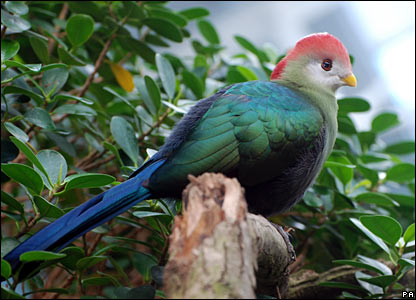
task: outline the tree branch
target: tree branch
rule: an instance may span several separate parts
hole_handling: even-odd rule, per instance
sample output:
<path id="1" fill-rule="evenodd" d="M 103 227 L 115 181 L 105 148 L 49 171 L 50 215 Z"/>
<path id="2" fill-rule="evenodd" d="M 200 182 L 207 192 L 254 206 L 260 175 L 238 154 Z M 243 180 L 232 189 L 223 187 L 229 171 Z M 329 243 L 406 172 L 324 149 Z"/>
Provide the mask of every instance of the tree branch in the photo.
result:
<path id="1" fill-rule="evenodd" d="M 191 182 L 183 192 L 184 211 L 182 216 L 176 216 L 169 249 L 170 257 L 164 272 L 164 290 L 167 298 L 255 298 L 256 280 L 258 284 L 257 292 L 265 292 L 282 295 L 287 289 L 288 283 L 288 265 L 293 261 L 293 256 L 287 244 L 287 240 L 281 236 L 274 226 L 261 216 L 247 214 L 247 206 L 244 196 L 244 191 L 236 179 L 230 179 L 220 174 L 205 173 L 197 178 L 189 176 Z"/>

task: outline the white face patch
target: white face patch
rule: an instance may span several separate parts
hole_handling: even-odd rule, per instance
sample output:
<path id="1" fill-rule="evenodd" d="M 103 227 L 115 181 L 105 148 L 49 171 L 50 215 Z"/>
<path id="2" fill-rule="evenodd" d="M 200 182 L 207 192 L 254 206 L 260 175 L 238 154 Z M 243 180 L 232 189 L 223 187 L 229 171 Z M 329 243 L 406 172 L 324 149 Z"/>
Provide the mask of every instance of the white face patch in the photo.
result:
<path id="1" fill-rule="evenodd" d="M 349 71 L 335 60 L 332 62 L 332 66 L 331 70 L 327 71 L 323 69 L 321 65 L 323 61 L 317 60 L 311 60 L 306 66 L 305 71 L 309 79 L 319 85 L 335 92 L 339 87 L 346 85 L 347 84 L 341 79 L 345 77 L 349 74 Z"/>

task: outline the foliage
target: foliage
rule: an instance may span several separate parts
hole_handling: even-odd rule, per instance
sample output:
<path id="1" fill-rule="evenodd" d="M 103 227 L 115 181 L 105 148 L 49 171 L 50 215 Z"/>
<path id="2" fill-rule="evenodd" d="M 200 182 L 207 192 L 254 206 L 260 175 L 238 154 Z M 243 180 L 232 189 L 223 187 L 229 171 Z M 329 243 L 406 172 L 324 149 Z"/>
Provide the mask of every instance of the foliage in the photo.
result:
<path id="1" fill-rule="evenodd" d="M 121 181 L 161 146 L 175 124 L 196 101 L 229 84 L 250 80 L 267 80 L 275 64 L 282 57 L 272 46 L 258 47 L 242 36 L 235 36 L 235 40 L 241 47 L 241 53 L 229 57 L 221 43 L 221 36 L 209 19 L 209 12 L 205 8 L 191 7 L 183 11 L 173 11 L 162 1 L 91 2 L 9 2 L 2 3 L 1 79 L 2 141 L 2 238 L 2 257 L 30 234 L 38 230 L 38 224 L 51 222 L 84 201 Z M 369 102 L 360 98 L 339 99 L 339 133 L 334 150 L 315 184 L 293 210 L 272 219 L 296 229 L 295 244 L 298 253 L 307 253 L 304 266 L 321 272 L 342 263 L 363 268 L 356 273 L 357 283 L 352 289 L 346 288 L 342 297 L 349 298 L 359 296 L 382 297 L 407 288 L 398 282 L 414 265 L 414 165 L 403 161 L 403 155 L 415 153 L 414 140 L 385 146 L 379 136 L 399 123 L 396 113 L 386 112 L 374 117 L 370 131 L 358 132 L 350 115 L 370 110 Z M 161 295 L 162 267 L 167 261 L 167 242 L 174 216 L 180 209 L 180 203 L 170 199 L 155 199 L 140 203 L 108 224 L 101 226 L 56 254 L 40 251 L 26 253 L 20 258 L 26 264 L 31 263 L 32 279 L 17 273 L 12 277 L 10 265 L 2 259 L 1 275 L 8 280 L 8 287 L 2 286 L 2 298 L 30 297 L 34 292 L 39 298 L 47 293 L 87 295 L 92 298 L 98 294 L 111 298 L 150 298 Z M 187 57 L 170 51 L 171 44 L 190 43 L 194 53 Z M 199 33 L 192 37 L 188 28 L 194 22 Z"/>

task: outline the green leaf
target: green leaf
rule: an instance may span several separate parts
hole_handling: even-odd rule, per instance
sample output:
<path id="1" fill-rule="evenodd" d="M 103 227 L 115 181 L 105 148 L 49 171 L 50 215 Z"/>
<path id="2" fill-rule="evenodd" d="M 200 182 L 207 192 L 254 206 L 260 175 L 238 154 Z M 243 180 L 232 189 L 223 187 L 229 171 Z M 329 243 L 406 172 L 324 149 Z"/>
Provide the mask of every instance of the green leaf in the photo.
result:
<path id="1" fill-rule="evenodd" d="M 151 9 L 150 7 L 150 13 L 152 17 L 158 17 L 164 19 L 166 19 L 172 22 L 177 25 L 177 26 L 182 27 L 186 26 L 188 22 L 186 18 L 179 14 L 174 13 L 174 12 L 156 7 L 152 7 Z"/>
<path id="2" fill-rule="evenodd" d="M 60 47 L 57 51 L 58 53 L 59 59 L 64 63 L 68 65 L 79 66 L 85 66 L 86 64 L 85 62 L 65 49 Z"/>
<path id="3" fill-rule="evenodd" d="M 227 72 L 226 78 L 227 82 L 232 83 L 236 83 L 243 82 L 247 81 L 247 78 L 242 74 L 238 71 L 236 67 L 230 67 Z"/>
<path id="4" fill-rule="evenodd" d="M 125 103 L 134 111 L 135 111 L 135 107 L 134 106 L 129 100 L 119 94 L 114 90 L 107 86 L 103 88 L 106 91 L 112 94 Z"/>
<path id="5" fill-rule="evenodd" d="M 371 127 L 372 127 L 371 131 L 378 133 L 386 130 L 398 125 L 399 121 L 397 115 L 394 113 L 382 113 L 375 117 L 372 122 Z"/>
<path id="6" fill-rule="evenodd" d="M 368 270 L 377 272 L 378 273 L 383 274 L 383 272 L 377 268 L 371 265 L 361 262 L 353 260 L 336 260 L 332 262 L 335 264 L 348 265 L 350 265 L 359 268 L 363 268 Z"/>
<path id="7" fill-rule="evenodd" d="M 368 131 L 366 132 L 359 132 L 357 135 L 360 142 L 361 148 L 363 152 L 367 152 L 374 143 L 375 143 L 376 139 L 376 135 L 374 132 Z"/>
<path id="8" fill-rule="evenodd" d="M 20 140 L 25 143 L 29 141 L 29 138 L 27 134 L 22 130 L 18 127 L 14 125 L 15 124 L 9 122 L 5 122 L 4 125 L 8 132 Z"/>
<path id="9" fill-rule="evenodd" d="M 413 196 L 396 194 L 388 193 L 384 193 L 388 196 L 400 204 L 400 206 L 410 207 L 414 208 L 415 206 L 415 198 L 413 194 Z"/>
<path id="10" fill-rule="evenodd" d="M 390 207 L 399 206 L 399 204 L 395 201 L 386 195 L 378 192 L 367 192 L 360 194 L 355 197 L 355 201 L 360 202 L 369 203 L 373 203 L 381 206 Z"/>
<path id="11" fill-rule="evenodd" d="M 39 160 L 28 146 L 24 143 L 18 139 L 14 137 L 10 137 L 11 141 L 19 148 L 19 150 L 23 152 L 30 162 L 40 170 L 45 175 L 47 175 L 47 173 L 43 166 L 40 162 Z"/>
<path id="12" fill-rule="evenodd" d="M 364 165 L 358 164 L 357 166 L 357 170 L 367 179 L 371 181 L 372 186 L 374 186 L 378 183 L 379 177 L 378 178 L 378 173 L 376 170 L 365 167 Z"/>
<path id="13" fill-rule="evenodd" d="M 6 86 L 3 91 L 3 94 L 23 94 L 29 97 L 34 100 L 37 104 L 38 105 L 42 105 L 44 101 L 44 98 L 40 95 L 30 90 L 16 86 Z"/>
<path id="14" fill-rule="evenodd" d="M 66 100 L 75 100 L 81 102 L 85 104 L 90 105 L 94 104 L 94 102 L 93 101 L 83 97 L 79 97 L 71 95 L 61 94 L 59 94 L 54 97 L 53 101 Z"/>
<path id="15" fill-rule="evenodd" d="M 66 254 L 50 252 L 48 251 L 29 251 L 20 255 L 20 261 L 25 262 L 38 261 L 42 261 L 53 260 L 65 257 L 67 255 Z"/>
<path id="16" fill-rule="evenodd" d="M 383 152 L 400 155 L 408 154 L 416 152 L 415 151 L 415 142 L 413 141 L 404 141 L 406 142 L 401 142 L 387 146 L 383 151 Z"/>
<path id="17" fill-rule="evenodd" d="M 377 245 L 384 251 L 388 254 L 390 255 L 390 252 L 388 247 L 383 241 L 383 240 L 378 237 L 365 227 L 358 219 L 354 218 L 350 218 L 350 221 L 358 228 L 371 240 Z"/>
<path id="18" fill-rule="evenodd" d="M 39 210 L 41 216 L 43 217 L 58 218 L 64 215 L 65 214 L 63 210 L 57 207 L 46 200 L 42 197 L 37 195 L 35 195 L 33 199 L 36 206 Z"/>
<path id="19" fill-rule="evenodd" d="M 370 258 L 359 254 L 357 257 L 359 260 L 360 261 L 369 265 L 371 265 L 381 271 L 381 274 L 388 275 L 392 275 L 392 271 L 388 266 L 381 262 L 375 259 Z"/>
<path id="20" fill-rule="evenodd" d="M 145 61 L 151 64 L 155 64 L 155 51 L 146 44 L 141 41 L 128 37 L 122 36 L 117 38 L 118 42 L 119 41 L 123 48 L 136 54 L 143 58 Z"/>
<path id="21" fill-rule="evenodd" d="M 166 38 L 176 42 L 182 42 L 183 38 L 183 36 L 180 30 L 175 24 L 168 20 L 160 18 L 150 17 L 152 18 L 147 18 L 143 20 L 143 23 L 151 29 Z"/>
<path id="22" fill-rule="evenodd" d="M 162 38 L 157 35 L 151 34 L 150 33 L 145 36 L 145 42 L 150 44 L 162 47 L 169 47 L 169 44 L 162 39 Z"/>
<path id="23" fill-rule="evenodd" d="M 120 165 L 123 166 L 123 163 L 120 157 L 120 155 L 118 151 L 117 147 L 116 147 L 113 145 L 105 141 L 103 143 L 104 147 L 113 153 L 117 159 Z"/>
<path id="24" fill-rule="evenodd" d="M 100 153 L 102 153 L 104 149 L 100 142 L 92 135 L 88 133 L 86 133 L 84 137 L 88 144 L 90 145 L 96 150 Z"/>
<path id="25" fill-rule="evenodd" d="M 155 82 L 151 77 L 146 75 L 144 78 L 144 80 L 148 94 L 150 97 L 156 110 L 156 114 L 159 110 L 161 105 L 161 97 L 160 90 L 158 86 Z"/>
<path id="26" fill-rule="evenodd" d="M 94 31 L 94 22 L 93 18 L 88 15 L 82 14 L 78 14 L 70 17 L 67 22 L 66 27 L 67 36 L 72 45 L 75 47 L 81 46 L 83 44 L 90 38 Z"/>
<path id="27" fill-rule="evenodd" d="M 42 69 L 42 64 L 25 64 L 15 61 L 11 60 L 5 62 L 5 65 L 9 67 L 16 67 L 29 70 L 30 71 L 37 73 Z M 25 73 L 22 73 L 19 75 L 23 74 Z M 28 71 L 27 73 L 29 73 Z"/>
<path id="28" fill-rule="evenodd" d="M 79 247 L 72 246 L 68 247 L 67 247 L 60 251 L 60 253 L 63 253 L 67 255 L 66 257 L 61 260 L 60 261 L 61 264 L 68 268 L 72 270 L 76 270 L 76 263 L 81 259 L 85 257 L 85 254 L 83 249 Z"/>
<path id="29" fill-rule="evenodd" d="M 255 73 L 251 70 L 250 69 L 243 66 L 237 66 L 236 69 L 244 76 L 247 81 L 259 80 L 259 79 Z"/>
<path id="30" fill-rule="evenodd" d="M 42 39 L 34 36 L 31 36 L 29 39 L 30 44 L 32 48 L 36 55 L 43 64 L 48 64 L 49 60 L 48 46 L 46 42 Z"/>
<path id="31" fill-rule="evenodd" d="M 208 56 L 212 56 L 217 53 L 225 47 L 223 47 L 217 44 L 211 44 L 207 46 L 202 45 L 198 40 L 192 40 L 192 45 L 195 51 L 199 54 L 205 55 Z"/>
<path id="32" fill-rule="evenodd" d="M 7 279 L 11 276 L 11 274 L 12 270 L 10 265 L 6 260 L 2 259 L 1 260 L 1 274 L 2 278 Z"/>
<path id="33" fill-rule="evenodd" d="M 91 257 L 86 257 L 79 260 L 78 261 L 76 264 L 76 269 L 80 271 L 82 271 L 102 261 L 107 259 L 107 257 L 105 256 L 89 256 Z"/>
<path id="34" fill-rule="evenodd" d="M 110 126 L 112 134 L 114 138 L 117 143 L 123 150 L 133 162 L 136 167 L 137 165 L 139 154 L 138 143 L 133 129 L 131 125 L 124 119 L 118 116 L 114 116 L 111 121 Z"/>
<path id="35" fill-rule="evenodd" d="M 158 52 L 156 55 L 156 64 L 160 78 L 162 82 L 162 84 L 167 94 L 169 99 L 173 99 L 175 94 L 176 83 L 175 74 L 172 66 L 169 61 L 160 54 Z"/>
<path id="36" fill-rule="evenodd" d="M 140 274 L 146 279 L 146 278 L 150 278 L 150 270 L 153 266 L 157 265 L 157 260 L 151 255 L 141 252 L 135 252 L 137 253 L 133 253 L 133 265 Z"/>
<path id="37" fill-rule="evenodd" d="M 24 210 L 23 205 L 10 195 L 2 190 L 1 193 L 1 201 L 9 206 L 9 209 L 13 209 L 17 211 L 22 214 L 24 214 Z"/>
<path id="38" fill-rule="evenodd" d="M 1 288 L 1 298 L 4 299 L 26 299 L 25 297 L 10 289 L 5 286 L 2 285 Z"/>
<path id="39" fill-rule="evenodd" d="M 96 111 L 92 108 L 85 105 L 79 104 L 65 104 L 63 105 L 58 107 L 54 112 L 54 114 L 69 114 L 85 116 L 95 116 L 97 115 Z"/>
<path id="40" fill-rule="evenodd" d="M 189 20 L 191 20 L 204 17 L 209 15 L 210 13 L 206 8 L 200 7 L 193 7 L 195 8 L 191 8 L 180 11 L 179 13 L 185 17 Z"/>
<path id="41" fill-rule="evenodd" d="M 202 80 L 193 73 L 190 72 L 186 70 L 185 69 L 182 73 L 183 81 L 186 86 L 191 89 L 195 96 L 199 99 L 203 97 L 204 88 L 203 85 Z"/>
<path id="42" fill-rule="evenodd" d="M 58 134 L 51 132 L 45 131 L 47 132 L 44 132 L 46 136 L 58 146 L 63 152 L 67 153 L 70 157 L 74 157 L 77 155 L 74 147 L 73 143 L 68 142 L 68 140 L 64 137 Z"/>
<path id="43" fill-rule="evenodd" d="M 25 114 L 25 119 L 30 122 L 42 128 L 53 130 L 55 130 L 56 129 L 54 124 L 48 112 L 41 108 L 37 107 L 34 108 L 30 110 L 28 110 Z"/>
<path id="44" fill-rule="evenodd" d="M 18 52 L 20 48 L 20 45 L 18 41 L 14 40 L 1 40 L 1 61 L 2 63 L 7 60 L 15 56 Z"/>
<path id="45" fill-rule="evenodd" d="M 123 3 L 122 15 L 123 17 L 128 15 L 130 19 L 143 19 L 145 16 L 144 10 L 143 10 L 142 6 L 138 5 L 139 4 L 134 1 L 125 1 L 121 2 Z"/>
<path id="46" fill-rule="evenodd" d="M 372 277 L 372 276 L 367 274 L 360 271 L 356 271 L 358 272 L 355 272 L 355 277 L 359 284 L 369 292 L 369 293 L 374 294 L 382 294 L 383 292 L 382 288 L 379 287 L 369 283 L 361 279 L 373 278 Z"/>
<path id="47" fill-rule="evenodd" d="M 49 190 L 53 190 L 55 186 L 60 186 L 63 180 L 66 176 L 68 167 L 65 158 L 58 152 L 54 150 L 40 150 L 36 156 L 41 164 L 48 175 L 47 177 L 43 174 L 41 174 L 45 184 Z M 38 170 L 35 164 L 34 169 Z M 41 170 L 38 171 L 42 172 Z"/>
<path id="48" fill-rule="evenodd" d="M 252 43 L 243 37 L 241 36 L 236 35 L 235 37 L 234 35 L 235 40 L 244 48 L 250 52 L 251 52 L 257 56 L 260 61 L 260 62 L 264 62 L 268 60 L 267 57 L 267 55 L 263 52 L 255 47 Z"/>
<path id="49" fill-rule="evenodd" d="M 353 122 L 348 116 L 344 115 L 338 115 L 338 126 L 339 132 L 349 135 L 356 134 L 357 132 L 357 131 Z"/>
<path id="50" fill-rule="evenodd" d="M 415 261 L 410 259 L 400 258 L 398 261 L 399 265 L 403 267 L 414 267 L 415 265 Z"/>
<path id="51" fill-rule="evenodd" d="M 7 31 L 10 32 L 17 33 L 27 31 L 31 27 L 30 23 L 26 20 L 22 18 L 21 18 L 17 15 L 12 15 L 4 10 L 2 8 L 1 10 L 1 23 L 7 27 Z"/>
<path id="52" fill-rule="evenodd" d="M 405 243 L 408 243 L 415 240 L 415 223 L 409 225 L 405 232 L 403 236 Z"/>
<path id="53" fill-rule="evenodd" d="M 106 5 L 102 5 L 101 6 L 99 2 L 89 1 L 81 1 L 83 2 L 75 1 L 69 1 L 68 4 L 71 12 L 85 14 L 91 15 L 95 20 L 99 21 L 103 21 L 108 12 L 108 8 Z"/>
<path id="54" fill-rule="evenodd" d="M 181 114 L 186 114 L 187 112 L 187 111 L 169 102 L 162 100 L 162 104 L 163 104 L 172 109 L 176 112 L 180 113 Z"/>
<path id="55" fill-rule="evenodd" d="M 110 184 L 116 180 L 113 176 L 105 174 L 93 173 L 85 173 L 83 174 L 77 174 L 71 175 L 64 179 L 64 184 L 66 182 L 65 191 L 76 188 L 91 188 L 104 186 Z"/>
<path id="56" fill-rule="evenodd" d="M 106 286 L 106 285 L 114 283 L 110 278 L 106 277 L 89 277 L 91 278 L 83 279 L 82 278 L 81 283 L 84 288 L 88 287 L 89 286 Z"/>
<path id="57" fill-rule="evenodd" d="M 136 77 L 134 81 L 137 88 L 141 97 L 143 100 L 148 110 L 152 115 L 156 115 L 157 113 L 156 108 L 148 92 L 145 82 L 144 78 L 140 78 Z M 144 109 L 141 105 L 134 110 L 138 111 L 139 116 L 143 119 L 140 115 L 140 110 L 144 110 Z M 152 126 L 152 122 L 151 122 L 147 124 Z M 152 120 L 151 116 L 149 121 L 152 121 Z"/>
<path id="58" fill-rule="evenodd" d="M 9 12 L 11 12 L 16 15 L 24 15 L 28 13 L 29 9 L 27 5 L 22 1 L 6 1 L 6 7 Z"/>
<path id="59" fill-rule="evenodd" d="M 387 155 L 385 154 L 374 153 L 370 154 L 365 154 L 361 156 L 360 157 L 363 163 L 374 163 L 383 162 L 387 160 L 390 160 L 390 157 Z"/>
<path id="60" fill-rule="evenodd" d="M 364 112 L 370 110 L 370 104 L 365 100 L 361 98 L 343 98 L 339 100 L 338 101 L 339 113 L 344 114 L 350 113 L 353 112 Z"/>
<path id="61" fill-rule="evenodd" d="M 220 40 L 217 32 L 211 22 L 210 22 L 206 20 L 199 20 L 197 23 L 198 28 L 201 33 L 206 40 L 211 44 L 220 44 Z"/>
<path id="62" fill-rule="evenodd" d="M 402 228 L 400 224 L 394 219 L 390 217 L 378 215 L 379 216 L 364 216 L 360 217 L 360 222 L 374 234 L 390 244 L 395 245 L 401 236 L 402 232 Z"/>
<path id="63" fill-rule="evenodd" d="M 380 276 L 368 278 L 360 278 L 360 280 L 365 281 L 372 284 L 380 287 L 385 288 L 393 283 L 397 278 L 396 276 L 392 275 L 382 275 L 384 276 Z"/>
<path id="64" fill-rule="evenodd" d="M 415 177 L 415 167 L 413 164 L 407 163 L 402 163 L 394 166 L 387 171 L 386 178 L 384 179 L 401 183 L 403 182 L 407 182 L 413 180 Z"/>
<path id="65" fill-rule="evenodd" d="M 57 68 L 66 68 L 67 70 L 68 66 L 66 64 L 60 63 L 51 63 L 53 64 L 46 65 L 41 68 L 41 71 L 46 71 Z"/>
<path id="66" fill-rule="evenodd" d="M 353 168 L 355 168 L 355 165 L 352 165 L 348 158 L 344 156 L 339 156 L 331 155 L 325 163 L 325 166 L 329 168 L 340 181 L 345 185 L 349 183 L 353 178 Z"/>
<path id="67" fill-rule="evenodd" d="M 6 164 L 1 164 L 1 168 L 4 173 L 9 177 L 20 183 L 30 189 L 37 194 L 41 193 L 43 189 L 43 181 L 40 175 L 33 169 L 27 166 L 22 164 L 12 163 Z"/>
<path id="68" fill-rule="evenodd" d="M 136 211 L 132 214 L 138 218 L 152 217 L 154 216 L 165 215 L 167 214 L 159 212 L 145 211 Z"/>
<path id="69" fill-rule="evenodd" d="M 65 68 L 53 68 L 55 69 L 48 70 L 44 72 L 42 79 L 42 86 L 45 94 L 47 95 L 52 94 L 50 93 L 55 94 L 60 91 L 63 86 L 64 86 L 68 78 L 69 74 L 68 70 Z"/>

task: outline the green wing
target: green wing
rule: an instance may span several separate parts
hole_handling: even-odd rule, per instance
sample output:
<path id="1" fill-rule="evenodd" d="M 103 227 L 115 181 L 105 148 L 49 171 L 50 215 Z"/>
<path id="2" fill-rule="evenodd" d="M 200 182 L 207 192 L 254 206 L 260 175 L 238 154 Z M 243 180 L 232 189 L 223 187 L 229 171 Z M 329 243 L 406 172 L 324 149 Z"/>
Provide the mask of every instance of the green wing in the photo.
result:
<path id="1" fill-rule="evenodd" d="M 271 179 L 281 174 L 285 169 L 291 165 L 302 152 L 313 144 L 314 139 L 318 136 L 323 125 L 323 119 L 320 111 L 300 95 L 283 86 L 270 82 L 246 82 L 233 86 L 215 101 L 187 136 L 183 142 L 162 167 L 153 174 L 150 181 L 151 185 L 167 191 L 182 188 L 187 182 L 187 174 L 199 175 L 205 172 L 220 172 L 232 176 L 236 176 L 243 185 L 252 186 Z"/>

